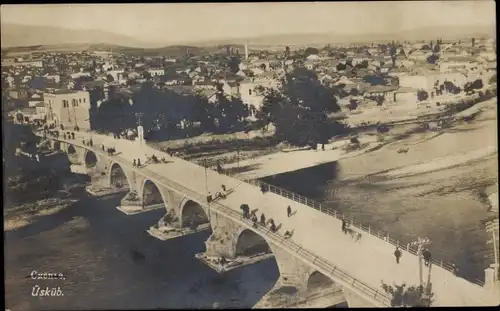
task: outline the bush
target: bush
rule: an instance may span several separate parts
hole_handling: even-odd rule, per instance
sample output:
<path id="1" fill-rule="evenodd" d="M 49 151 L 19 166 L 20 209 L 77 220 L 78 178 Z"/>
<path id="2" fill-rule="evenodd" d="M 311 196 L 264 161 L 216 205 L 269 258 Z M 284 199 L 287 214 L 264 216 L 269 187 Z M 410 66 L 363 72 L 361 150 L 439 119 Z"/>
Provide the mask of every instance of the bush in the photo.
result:
<path id="1" fill-rule="evenodd" d="M 434 294 L 432 291 L 432 287 L 430 284 L 424 288 L 423 286 L 414 286 L 406 287 L 406 284 L 390 286 L 382 282 L 382 288 L 386 293 L 390 295 L 391 299 L 391 307 L 430 307 L 433 301 Z"/>

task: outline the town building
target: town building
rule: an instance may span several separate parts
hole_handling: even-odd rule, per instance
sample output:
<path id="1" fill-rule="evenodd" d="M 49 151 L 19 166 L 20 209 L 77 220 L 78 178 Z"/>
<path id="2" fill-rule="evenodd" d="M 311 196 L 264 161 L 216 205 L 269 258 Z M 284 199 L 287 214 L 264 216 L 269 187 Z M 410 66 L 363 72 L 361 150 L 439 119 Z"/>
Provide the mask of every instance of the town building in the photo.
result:
<path id="1" fill-rule="evenodd" d="M 150 68 L 146 70 L 152 77 L 157 76 L 163 76 L 165 74 L 165 70 L 162 68 Z"/>
<path id="2" fill-rule="evenodd" d="M 57 126 L 63 125 L 65 129 L 74 129 L 76 126 L 82 130 L 90 130 L 90 97 L 88 92 L 84 91 L 62 90 L 55 90 L 52 92 L 44 93 L 44 103 L 46 108 L 47 120 L 49 124 L 53 123 Z"/>
<path id="3" fill-rule="evenodd" d="M 41 60 L 25 60 L 27 61 L 22 61 L 16 62 L 12 65 L 16 66 L 32 67 L 42 68 L 43 66 L 43 61 Z"/>

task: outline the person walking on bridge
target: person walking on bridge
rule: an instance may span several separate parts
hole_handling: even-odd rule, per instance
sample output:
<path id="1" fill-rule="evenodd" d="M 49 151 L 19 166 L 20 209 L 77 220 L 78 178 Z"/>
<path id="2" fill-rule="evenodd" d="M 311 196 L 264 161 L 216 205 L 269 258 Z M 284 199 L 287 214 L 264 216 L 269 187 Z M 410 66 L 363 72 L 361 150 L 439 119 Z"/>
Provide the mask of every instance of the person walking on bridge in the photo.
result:
<path id="1" fill-rule="evenodd" d="M 137 166 L 136 159 L 134 159 L 132 164 L 134 168 L 135 167 Z"/>
<path id="2" fill-rule="evenodd" d="M 260 222 L 262 226 L 265 226 L 266 224 L 266 218 L 264 214 L 265 213 L 262 213 L 260 218 Z"/>
<path id="3" fill-rule="evenodd" d="M 277 228 L 274 222 L 275 221 L 271 222 L 270 230 L 274 233 L 277 231 Z"/>
<path id="4" fill-rule="evenodd" d="M 141 167 L 141 163 L 140 159 L 137 159 L 137 167 L 140 168 Z"/>
<path id="5" fill-rule="evenodd" d="M 424 260 L 425 266 L 429 266 L 429 265 L 431 261 L 431 254 L 429 250 L 428 249 L 424 249 L 424 251 L 422 253 Z"/>
<path id="6" fill-rule="evenodd" d="M 347 234 L 347 224 L 345 220 L 343 218 L 342 220 L 342 232 L 343 230 L 344 234 Z"/>
<path id="7" fill-rule="evenodd" d="M 291 217 L 292 213 L 292 211 L 290 205 L 288 205 L 287 210 L 287 216 L 290 217 Z"/>
<path id="8" fill-rule="evenodd" d="M 253 224 L 252 226 L 255 228 L 257 228 L 257 222 L 258 220 L 256 215 L 254 214 L 256 213 L 252 213 L 252 215 L 251 219 Z"/>
<path id="9" fill-rule="evenodd" d="M 396 262 L 398 265 L 402 254 L 399 248 L 400 247 L 396 247 L 396 249 L 394 253 L 394 254 L 396 258 Z"/>

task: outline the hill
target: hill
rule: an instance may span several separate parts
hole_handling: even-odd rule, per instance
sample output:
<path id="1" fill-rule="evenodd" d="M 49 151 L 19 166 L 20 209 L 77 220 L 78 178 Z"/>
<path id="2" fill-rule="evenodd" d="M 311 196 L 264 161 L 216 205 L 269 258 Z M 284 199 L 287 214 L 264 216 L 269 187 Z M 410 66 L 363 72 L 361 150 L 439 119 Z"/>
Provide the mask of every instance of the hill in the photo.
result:
<path id="1" fill-rule="evenodd" d="M 457 25 L 459 26 L 451 26 L 435 28 L 436 27 L 429 27 L 386 33 L 379 33 L 375 34 L 371 33 L 359 34 L 354 35 L 326 32 L 321 32 L 297 34 L 283 34 L 255 37 L 226 39 L 192 43 L 194 45 L 200 46 L 217 43 L 220 44 L 243 44 L 246 40 L 253 48 L 288 45 L 293 46 L 312 44 L 359 43 L 380 42 L 396 40 L 400 41 L 405 40 L 434 40 L 438 38 L 449 39 L 456 39 L 470 37 L 491 36 L 495 36 L 495 25 L 488 27 L 481 26 L 476 27 Z"/>
<path id="2" fill-rule="evenodd" d="M 101 30 L 76 30 L 59 27 L 47 26 L 34 26 L 10 24 L 1 24 L 1 43 L 2 47 L 19 47 L 47 45 L 89 44 L 103 43 L 129 46 L 136 47 L 144 47 L 150 45 L 130 37 L 124 36 Z"/>

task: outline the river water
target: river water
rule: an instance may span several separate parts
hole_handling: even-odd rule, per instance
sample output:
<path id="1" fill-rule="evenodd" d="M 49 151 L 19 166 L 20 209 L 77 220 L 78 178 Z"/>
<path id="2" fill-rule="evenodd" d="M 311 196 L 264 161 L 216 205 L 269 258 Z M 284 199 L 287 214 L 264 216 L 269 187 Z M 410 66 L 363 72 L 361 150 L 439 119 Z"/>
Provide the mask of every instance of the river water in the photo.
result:
<path id="1" fill-rule="evenodd" d="M 403 246 L 419 237 L 429 237 L 433 243 L 428 246 L 434 258 L 449 263 L 454 262 L 459 269 L 458 275 L 472 281 L 477 280 L 484 281 L 484 270 L 493 260 L 484 257 L 493 252 L 486 242 L 489 237 L 484 228 L 484 221 L 495 216 L 478 198 L 474 187 L 481 188 L 481 180 L 496 181 L 497 156 L 489 158 L 457 168 L 395 180 L 388 180 L 379 176 L 362 177 L 354 182 L 345 181 L 343 172 L 349 171 L 357 164 L 354 160 L 350 163 L 331 162 L 313 167 L 264 178 L 262 180 L 268 183 L 319 201 L 345 215 L 347 219 L 353 218 L 356 222 L 371 226 L 372 230 L 388 233 L 393 240 L 400 241 Z M 426 195 L 411 193 L 420 187 L 425 190 Z"/>
<path id="2" fill-rule="evenodd" d="M 127 217 L 116 209 L 122 196 L 114 195 L 106 198 L 85 197 L 71 207 L 56 214 L 43 217 L 33 224 L 17 230 L 5 233 L 5 259 L 6 307 L 16 310 L 125 309 L 180 308 L 251 308 L 266 293 L 272 288 L 278 279 L 279 274 L 274 258 L 253 265 L 234 270 L 220 277 L 215 272 L 196 259 L 194 255 L 205 250 L 204 241 L 210 236 L 207 231 L 167 241 L 160 241 L 148 235 L 145 231 L 163 215 L 163 209 Z M 35 285 L 61 288 L 64 297 L 31 297 L 31 291 Z M 34 270 L 41 272 L 64 273 L 66 280 L 48 280 L 36 281 L 26 277 Z M 146 256 L 144 261 L 134 261 L 131 252 L 133 248 Z"/>

